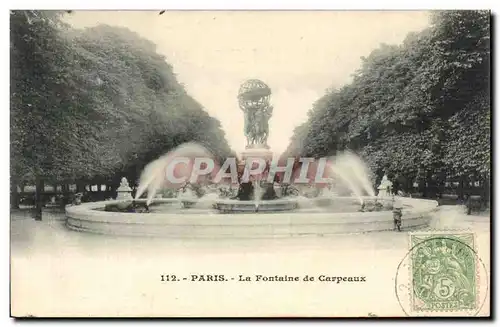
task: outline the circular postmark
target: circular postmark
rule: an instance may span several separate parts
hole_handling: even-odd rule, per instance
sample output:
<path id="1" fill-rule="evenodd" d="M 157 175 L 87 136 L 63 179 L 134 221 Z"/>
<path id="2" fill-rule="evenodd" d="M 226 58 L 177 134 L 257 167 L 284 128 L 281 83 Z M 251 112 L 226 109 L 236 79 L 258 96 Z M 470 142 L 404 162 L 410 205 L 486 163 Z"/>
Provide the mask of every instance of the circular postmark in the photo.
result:
<path id="1" fill-rule="evenodd" d="M 470 232 L 443 233 L 435 231 L 410 234 L 410 249 L 398 265 L 395 280 L 395 292 L 400 306 L 406 316 L 475 316 L 480 313 L 488 297 L 489 288 L 488 273 L 485 265 L 475 250 L 475 235 Z"/>

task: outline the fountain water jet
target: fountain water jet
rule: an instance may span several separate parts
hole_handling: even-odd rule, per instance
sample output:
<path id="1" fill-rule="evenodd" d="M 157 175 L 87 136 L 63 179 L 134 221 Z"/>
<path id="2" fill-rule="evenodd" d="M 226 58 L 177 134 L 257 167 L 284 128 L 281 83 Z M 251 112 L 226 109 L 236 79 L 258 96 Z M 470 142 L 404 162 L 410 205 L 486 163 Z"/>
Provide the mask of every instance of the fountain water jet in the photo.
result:
<path id="1" fill-rule="evenodd" d="M 360 201 L 361 205 L 363 202 L 362 197 L 367 195 L 371 197 L 375 197 L 375 192 L 372 186 L 369 178 L 370 174 L 369 170 L 360 157 L 351 152 L 347 151 L 335 157 L 331 157 L 332 164 L 328 165 L 329 172 L 333 173 L 337 177 L 351 190 Z"/>
<path id="2" fill-rule="evenodd" d="M 168 165 L 174 160 L 181 157 L 196 158 L 196 157 L 209 158 L 214 156 L 204 147 L 195 143 L 186 143 L 179 146 L 173 150 L 163 155 L 154 161 L 148 164 L 144 169 L 141 175 L 138 188 L 135 197 L 136 201 L 138 199 L 147 191 L 147 205 L 149 205 L 157 192 L 163 187 L 179 188 L 183 183 L 173 183 L 167 179 L 166 172 Z M 177 175 L 186 177 L 191 175 L 192 168 L 192 164 L 187 166 L 183 166 L 177 165 L 175 171 Z"/>
<path id="3" fill-rule="evenodd" d="M 154 199 L 151 213 L 134 213 L 108 212 L 103 209 L 106 205 L 119 203 L 119 200 L 87 203 L 66 208 L 67 226 L 75 230 L 109 234 L 155 236 L 192 237 L 265 237 L 307 235 L 321 235 L 345 233 L 391 230 L 393 226 L 392 211 L 386 208 L 378 210 L 363 210 L 359 205 L 360 200 L 370 204 L 373 199 L 373 189 L 368 186 L 368 177 L 358 157 L 340 155 L 334 160 L 330 170 L 357 195 L 355 196 L 331 196 L 309 199 L 298 196 L 273 200 L 262 199 L 263 192 L 259 187 L 255 190 L 254 201 L 248 201 L 220 198 L 217 194 L 209 193 L 204 196 L 189 199 L 175 198 Z M 146 201 L 138 197 L 148 191 L 147 203 L 151 202 L 156 192 L 168 183 L 165 179 L 165 167 L 177 156 L 207 155 L 206 150 L 200 146 L 189 144 L 178 148 L 156 160 L 147 166 L 142 175 L 139 189 L 135 201 Z M 402 205 L 402 229 L 428 227 L 430 216 L 437 206 L 437 201 L 407 198 L 400 198 Z M 183 174 L 189 175 L 190 167 L 184 167 Z M 169 186 L 179 188 L 181 183 Z M 257 186 L 259 177 L 253 181 Z"/>

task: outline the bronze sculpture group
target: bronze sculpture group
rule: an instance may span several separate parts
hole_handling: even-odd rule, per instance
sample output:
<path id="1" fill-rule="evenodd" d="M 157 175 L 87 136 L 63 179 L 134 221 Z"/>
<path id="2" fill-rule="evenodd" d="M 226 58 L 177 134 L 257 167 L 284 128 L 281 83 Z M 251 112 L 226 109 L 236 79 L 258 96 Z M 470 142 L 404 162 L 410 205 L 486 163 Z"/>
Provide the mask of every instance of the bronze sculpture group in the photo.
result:
<path id="1" fill-rule="evenodd" d="M 241 85 L 238 96 L 239 104 L 244 113 L 244 130 L 247 141 L 246 148 L 262 147 L 267 148 L 267 141 L 269 133 L 269 120 L 272 115 L 273 108 L 269 101 L 271 92 L 269 87 L 263 82 L 259 80 L 249 80 Z"/>

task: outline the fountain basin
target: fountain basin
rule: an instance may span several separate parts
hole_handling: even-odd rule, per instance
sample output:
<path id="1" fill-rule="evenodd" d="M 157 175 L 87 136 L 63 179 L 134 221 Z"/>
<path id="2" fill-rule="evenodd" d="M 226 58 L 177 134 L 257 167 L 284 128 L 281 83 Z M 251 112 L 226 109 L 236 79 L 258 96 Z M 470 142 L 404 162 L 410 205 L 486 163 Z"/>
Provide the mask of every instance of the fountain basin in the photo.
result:
<path id="1" fill-rule="evenodd" d="M 184 208 L 191 208 L 195 207 L 198 201 L 193 199 L 182 199 L 181 202 Z"/>
<path id="2" fill-rule="evenodd" d="M 360 207 L 362 201 L 366 204 L 373 204 L 377 202 L 381 204 L 386 207 L 386 206 L 391 205 L 393 201 L 392 197 L 381 198 L 377 197 L 371 197 L 367 196 L 360 198 L 349 196 L 319 196 L 321 197 L 310 198 L 310 202 L 317 206 L 322 207 L 329 207 L 333 206 L 342 207 L 356 207 L 356 212 Z"/>
<path id="3" fill-rule="evenodd" d="M 106 204 L 115 203 L 120 201 L 108 201 L 85 203 L 79 205 L 66 207 L 66 226 L 72 230 L 104 234 L 134 236 L 185 238 L 261 238 L 311 236 L 322 236 L 336 234 L 371 232 L 393 230 L 393 219 L 391 211 L 368 212 L 346 212 L 340 213 L 304 211 L 299 208 L 293 211 L 271 212 L 261 212 L 253 214 L 230 213 L 220 214 L 216 211 L 204 209 L 182 209 L 173 212 L 129 213 L 108 212 L 102 211 Z M 402 230 L 428 227 L 432 213 L 438 206 L 437 201 L 409 198 L 400 198 L 403 208 Z M 180 201 L 176 199 L 161 199 L 162 202 L 176 206 Z"/>
<path id="4" fill-rule="evenodd" d="M 278 199 L 274 200 L 250 201 L 228 200 L 217 200 L 214 204 L 214 208 L 220 212 L 225 214 L 230 213 L 257 212 L 273 212 L 288 211 L 297 209 L 298 205 L 297 201 L 290 199 Z"/>

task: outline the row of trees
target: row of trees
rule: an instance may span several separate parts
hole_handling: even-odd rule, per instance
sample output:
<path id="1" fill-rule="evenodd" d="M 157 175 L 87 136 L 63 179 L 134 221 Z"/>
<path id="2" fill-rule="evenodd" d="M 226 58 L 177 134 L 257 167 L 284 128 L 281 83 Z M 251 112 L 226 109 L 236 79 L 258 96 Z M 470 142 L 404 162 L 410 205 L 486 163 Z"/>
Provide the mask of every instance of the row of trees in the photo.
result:
<path id="1" fill-rule="evenodd" d="M 127 29 L 103 25 L 83 30 L 76 30 L 65 24 L 62 16 L 68 13 L 49 11 L 12 11 L 11 17 L 11 186 L 15 191 L 16 185 L 23 183 L 37 183 L 37 189 L 42 190 L 45 182 L 52 184 L 89 183 L 118 185 L 121 177 L 125 176 L 134 184 L 145 165 L 165 152 L 186 141 L 195 141 L 205 145 L 216 157 L 223 158 L 231 153 L 219 121 L 208 115 L 201 105 L 188 95 L 164 57 L 157 53 L 156 45 Z"/>
<path id="2" fill-rule="evenodd" d="M 379 182 L 384 172 L 388 172 L 400 184 L 402 189 L 409 189 L 416 180 L 425 194 L 433 186 L 442 186 L 445 181 L 479 181 L 489 189 L 490 167 L 490 14 L 484 11 L 445 11 L 431 13 L 431 25 L 421 32 L 409 34 L 401 45 L 382 45 L 363 60 L 362 66 L 355 74 L 351 83 L 337 90 L 330 90 L 313 105 L 308 121 L 296 128 L 287 152 L 291 153 L 318 157 L 334 155 L 339 151 L 350 149 L 360 154 L 368 164 L 374 174 L 374 185 Z"/>

